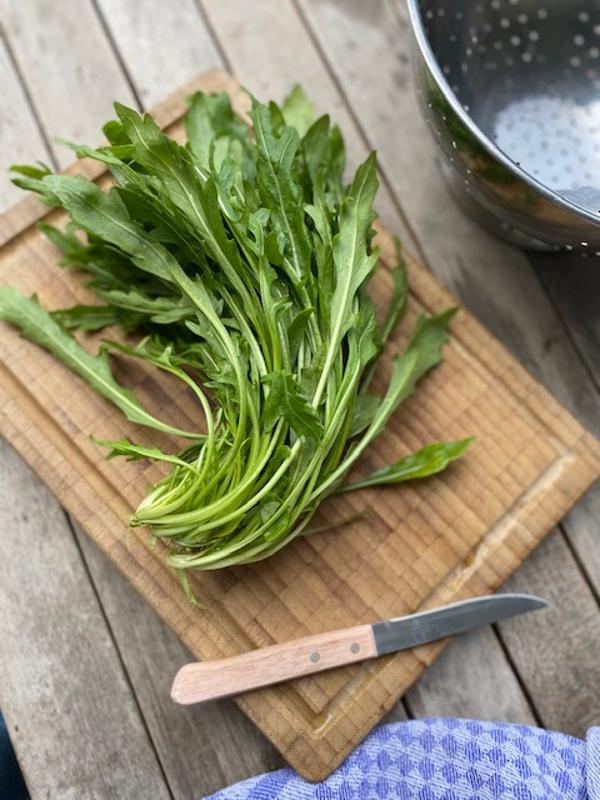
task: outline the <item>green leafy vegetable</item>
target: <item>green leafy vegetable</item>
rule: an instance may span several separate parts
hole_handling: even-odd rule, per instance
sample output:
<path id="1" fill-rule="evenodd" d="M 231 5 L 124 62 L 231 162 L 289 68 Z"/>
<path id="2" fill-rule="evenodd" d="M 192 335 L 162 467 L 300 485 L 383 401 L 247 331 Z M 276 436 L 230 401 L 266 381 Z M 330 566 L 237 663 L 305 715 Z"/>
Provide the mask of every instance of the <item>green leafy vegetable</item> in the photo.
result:
<path id="1" fill-rule="evenodd" d="M 344 492 L 381 485 L 389 485 L 404 481 L 428 477 L 444 470 L 450 462 L 460 457 L 474 440 L 470 437 L 459 441 L 447 443 L 433 443 L 408 456 L 404 457 L 393 465 L 375 471 L 364 478 L 341 487 L 338 492 Z"/>
<path id="2" fill-rule="evenodd" d="M 90 384 L 97 392 L 116 405 L 130 421 L 155 429 L 168 434 L 196 439 L 202 435 L 188 432 L 162 422 L 154 417 L 142 407 L 133 394 L 118 384 L 111 371 L 106 350 L 101 350 L 97 355 L 92 355 L 79 344 L 76 339 L 69 335 L 50 314 L 41 307 L 35 298 L 27 298 L 11 287 L 0 287 L 0 317 L 18 327 L 25 336 L 49 351 Z"/>
<path id="3" fill-rule="evenodd" d="M 389 384 L 381 397 L 369 388 L 380 354 L 406 308 L 407 288 L 403 262 L 392 273 L 393 287 L 384 320 L 379 327 L 367 288 L 378 266 L 378 251 L 371 246 L 377 178 L 374 153 L 359 168 L 348 186 L 343 179 L 345 159 L 342 135 L 326 116 L 317 119 L 303 91 L 297 86 L 281 107 L 252 102 L 253 132 L 233 113 L 226 94 L 191 96 L 185 123 L 188 141 L 184 147 L 164 134 L 152 119 L 116 103 L 117 118 L 103 128 L 110 144 L 97 149 L 71 144 L 78 156 L 101 160 L 111 172 L 115 183 L 107 192 L 81 176 L 52 175 L 46 167 L 17 167 L 17 184 L 67 211 L 70 221 L 64 232 L 42 223 L 41 229 L 63 253 L 62 267 L 84 271 L 99 302 L 48 313 L 12 288 L 0 288 L 0 317 L 55 355 L 134 422 L 193 440 L 176 455 L 125 440 L 106 444 L 110 455 L 164 462 L 171 471 L 148 491 L 132 518 L 132 524 L 148 526 L 154 536 L 168 542 L 168 560 L 176 569 L 215 569 L 269 557 L 304 532 L 317 506 L 331 493 L 434 475 L 463 453 L 471 440 L 431 445 L 349 486 L 343 483 L 346 474 L 427 371 L 439 362 L 453 310 L 419 319 L 406 350 L 395 357 Z M 203 432 L 189 433 L 160 422 L 114 379 L 108 360 L 109 349 L 145 361 L 185 383 L 197 399 L 206 423 Z M 115 325 L 140 337 L 133 347 L 108 341 L 97 355 L 90 354 L 69 331 L 96 331 Z"/>
<path id="4" fill-rule="evenodd" d="M 322 425 L 314 409 L 302 395 L 300 387 L 292 374 L 281 372 L 276 372 L 263 376 L 262 381 L 271 388 L 265 400 L 263 414 L 263 422 L 265 429 L 269 431 L 273 429 L 280 418 L 284 419 L 295 434 L 299 437 L 304 436 L 310 439 L 318 440 L 322 434 Z"/>

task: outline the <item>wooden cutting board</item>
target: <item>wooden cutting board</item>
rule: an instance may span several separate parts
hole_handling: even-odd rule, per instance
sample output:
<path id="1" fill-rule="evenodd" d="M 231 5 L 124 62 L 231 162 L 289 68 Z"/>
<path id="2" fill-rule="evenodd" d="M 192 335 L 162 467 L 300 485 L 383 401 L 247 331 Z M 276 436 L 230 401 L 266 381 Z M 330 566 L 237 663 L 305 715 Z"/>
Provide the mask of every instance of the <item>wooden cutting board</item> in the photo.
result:
<path id="1" fill-rule="evenodd" d="M 388 463 L 429 441 L 476 435 L 477 440 L 463 461 L 436 478 L 399 487 L 353 493 L 325 502 L 314 526 L 325 526 L 364 514 L 352 524 L 299 540 L 265 563 L 193 577 L 193 589 L 207 607 L 198 609 L 187 601 L 173 572 L 163 564 L 161 546 L 149 548 L 145 532 L 128 530 L 126 518 L 161 471 L 153 464 L 107 461 L 88 435 L 108 440 L 128 436 L 150 443 L 156 434 L 137 430 L 58 362 L 5 325 L 0 328 L 0 429 L 89 534 L 200 659 L 216 658 L 308 634 L 367 622 L 496 590 L 600 473 L 600 444 L 464 309 L 453 320 L 444 363 L 428 376 L 362 461 L 358 473 Z M 325 777 L 369 731 L 443 649 L 443 642 L 246 695 L 238 703 L 301 774 L 312 780 Z M 58 223 L 62 217 L 29 198 L 0 218 L 0 281 L 38 294 L 43 304 L 53 308 L 87 300 L 88 294 L 74 273 L 57 269 L 58 254 L 33 224 L 44 216 Z M 160 415 L 185 427 L 201 424 L 193 401 L 178 387 L 158 382 L 140 367 L 128 382 Z M 408 317 L 385 358 L 381 387 L 392 356 L 420 310 L 439 311 L 457 302 L 419 262 L 408 257 L 411 298 Z M 220 72 L 209 72 L 174 95 L 152 113 L 172 135 L 180 135 L 186 96 L 196 89 L 230 91 L 238 110 L 246 108 L 246 99 L 233 79 Z M 384 263 L 393 263 L 392 236 L 380 229 L 379 239 Z M 384 270 L 373 291 L 383 303 L 390 290 L 390 277 Z M 77 169 L 98 178 L 102 169 L 95 161 Z M 166 693 L 173 676 L 164 676 Z"/>

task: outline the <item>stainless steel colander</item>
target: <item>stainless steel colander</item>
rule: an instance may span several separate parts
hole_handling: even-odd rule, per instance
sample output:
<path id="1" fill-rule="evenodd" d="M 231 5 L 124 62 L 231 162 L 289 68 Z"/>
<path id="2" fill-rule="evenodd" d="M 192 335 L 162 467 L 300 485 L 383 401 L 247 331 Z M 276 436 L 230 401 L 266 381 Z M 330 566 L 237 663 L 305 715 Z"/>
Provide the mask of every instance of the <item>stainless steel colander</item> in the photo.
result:
<path id="1" fill-rule="evenodd" d="M 418 94 L 425 116 L 445 154 L 444 171 L 459 202 L 486 227 L 517 244 L 540 249 L 561 248 L 600 251 L 600 0 L 412 0 L 408 0 L 414 37 L 414 60 Z"/>

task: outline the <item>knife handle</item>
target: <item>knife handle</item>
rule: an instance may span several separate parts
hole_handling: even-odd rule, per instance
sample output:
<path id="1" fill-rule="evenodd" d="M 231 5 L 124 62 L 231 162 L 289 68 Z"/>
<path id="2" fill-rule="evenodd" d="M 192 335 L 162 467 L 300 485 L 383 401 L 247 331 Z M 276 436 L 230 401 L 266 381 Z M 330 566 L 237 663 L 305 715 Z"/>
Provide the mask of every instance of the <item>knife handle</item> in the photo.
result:
<path id="1" fill-rule="evenodd" d="M 229 696 L 295 678 L 375 657 L 376 649 L 371 625 L 362 625 L 346 629 L 314 635 L 252 651 L 220 660 L 194 663 L 183 666 L 176 675 L 171 692 L 172 700 L 185 705 Z"/>

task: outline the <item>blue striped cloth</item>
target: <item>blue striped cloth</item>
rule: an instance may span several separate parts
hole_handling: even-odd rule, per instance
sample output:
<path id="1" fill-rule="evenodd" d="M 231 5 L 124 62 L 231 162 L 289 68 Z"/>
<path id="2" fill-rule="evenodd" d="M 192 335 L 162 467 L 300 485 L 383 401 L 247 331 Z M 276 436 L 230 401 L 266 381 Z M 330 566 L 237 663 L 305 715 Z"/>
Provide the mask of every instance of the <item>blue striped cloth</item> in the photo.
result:
<path id="1" fill-rule="evenodd" d="M 317 784 L 307 782 L 289 768 L 253 778 L 218 792 L 205 800 L 600 800 L 600 728 L 591 728 L 585 741 L 566 735 L 528 726 L 457 719 L 430 719 L 385 725 L 375 730 L 328 779 Z"/>

